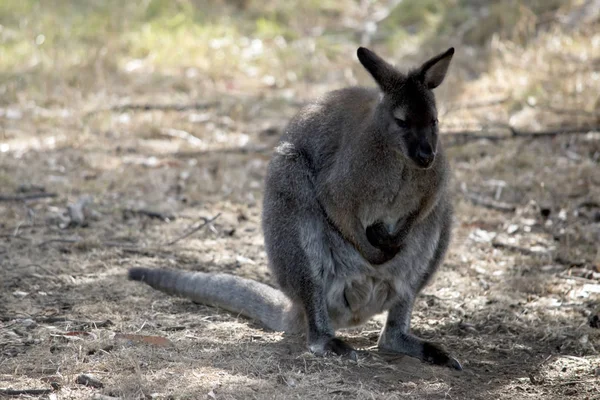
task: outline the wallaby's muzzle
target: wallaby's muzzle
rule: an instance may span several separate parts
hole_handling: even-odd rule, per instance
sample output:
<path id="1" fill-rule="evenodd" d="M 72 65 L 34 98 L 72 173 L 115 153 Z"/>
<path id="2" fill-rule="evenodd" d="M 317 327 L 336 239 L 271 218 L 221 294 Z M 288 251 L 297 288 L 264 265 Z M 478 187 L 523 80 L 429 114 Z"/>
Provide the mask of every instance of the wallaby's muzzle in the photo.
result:
<path id="1" fill-rule="evenodd" d="M 428 144 L 418 147 L 415 154 L 413 158 L 414 162 L 416 163 L 418 167 L 426 169 L 432 166 L 435 159 L 435 153 L 432 147 Z"/>

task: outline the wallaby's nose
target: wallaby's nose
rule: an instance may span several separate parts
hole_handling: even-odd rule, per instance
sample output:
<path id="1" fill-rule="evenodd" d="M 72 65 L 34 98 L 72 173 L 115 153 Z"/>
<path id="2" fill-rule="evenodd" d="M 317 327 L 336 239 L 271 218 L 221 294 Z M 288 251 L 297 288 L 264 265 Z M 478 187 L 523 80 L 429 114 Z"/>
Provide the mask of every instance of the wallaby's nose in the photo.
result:
<path id="1" fill-rule="evenodd" d="M 417 149 L 416 156 L 417 160 L 420 164 L 424 166 L 428 166 L 432 163 L 435 156 L 435 155 L 431 146 L 427 144 L 428 145 L 420 146 Z"/>

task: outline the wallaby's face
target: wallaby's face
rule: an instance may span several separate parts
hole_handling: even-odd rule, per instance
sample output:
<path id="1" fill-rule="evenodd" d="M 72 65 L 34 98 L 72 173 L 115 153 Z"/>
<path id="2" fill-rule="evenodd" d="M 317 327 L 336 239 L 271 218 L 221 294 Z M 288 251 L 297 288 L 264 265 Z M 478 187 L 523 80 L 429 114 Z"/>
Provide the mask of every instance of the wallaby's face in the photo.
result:
<path id="1" fill-rule="evenodd" d="M 434 96 L 432 90 L 441 84 L 445 76 L 454 52 L 453 48 L 427 61 L 418 69 L 407 74 L 401 73 L 370 50 L 359 47 L 357 55 L 362 64 L 371 74 L 382 90 L 383 94 L 377 113 L 378 123 L 390 146 L 399 152 L 416 167 L 424 169 L 430 168 L 434 163 L 437 150 L 438 129 L 437 124 L 437 113 Z"/>

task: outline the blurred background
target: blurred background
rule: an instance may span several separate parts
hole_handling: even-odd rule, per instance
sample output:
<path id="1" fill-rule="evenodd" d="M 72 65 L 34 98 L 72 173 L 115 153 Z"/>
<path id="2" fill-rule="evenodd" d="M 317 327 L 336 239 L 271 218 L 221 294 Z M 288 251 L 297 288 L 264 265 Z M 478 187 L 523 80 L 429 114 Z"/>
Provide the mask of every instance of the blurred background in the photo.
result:
<path id="1" fill-rule="evenodd" d="M 583 397 L 598 393 L 598 303 L 600 293 L 600 1 L 596 0 L 339 0 L 304 1 L 202 0 L 1 0 L 0 7 L 0 313 L 1 386 L 26 387 L 39 383 L 40 369 L 57 364 L 67 375 L 98 369 L 113 394 L 133 397 L 154 393 L 207 393 L 264 398 L 311 393 L 318 398 L 344 378 L 339 394 L 357 393 L 366 398 L 389 398 L 394 391 L 432 397 L 450 390 L 460 398 L 517 398 L 523 388 L 532 395 Z M 270 154 L 289 119 L 306 103 L 325 92 L 350 85 L 374 85 L 356 58 L 357 46 L 366 46 L 405 70 L 454 45 L 456 52 L 447 80 L 436 90 L 442 135 L 454 170 L 453 190 L 457 212 L 454 242 L 443 271 L 416 306 L 414 326 L 418 333 L 441 341 L 476 373 L 457 380 L 448 372 L 413 364 L 403 384 L 386 365 L 371 360 L 371 369 L 386 379 L 373 380 L 353 370 L 338 371 L 323 360 L 296 376 L 305 363 L 294 359 L 281 367 L 279 338 L 222 312 L 166 297 L 122 282 L 125 266 L 149 265 L 234 273 L 271 283 L 259 228 L 263 180 Z M 70 363 L 81 345 L 49 338 L 47 326 L 68 332 L 65 321 L 112 320 L 84 343 L 86 349 L 104 348 L 112 331 L 147 333 L 166 336 L 225 375 L 201 368 L 190 374 L 187 359 L 170 358 L 170 366 L 161 366 L 163 351 L 109 350 L 115 359 L 98 352 Z M 348 333 L 358 347 L 375 346 L 376 335 Z M 240 352 L 269 360 L 254 368 L 236 358 Z M 143 366 L 126 384 L 120 382 L 132 373 L 125 358 Z M 366 330 L 378 331 L 382 322 L 376 319 Z M 47 353 L 47 340 L 57 345 L 57 352 Z M 256 347 L 237 347 L 251 338 Z M 277 368 L 283 368 L 283 394 Z M 17 329 L 24 319 L 36 324 Z M 301 352 L 302 341 L 296 342 L 292 352 Z M 222 381 L 221 393 L 210 385 Z"/>

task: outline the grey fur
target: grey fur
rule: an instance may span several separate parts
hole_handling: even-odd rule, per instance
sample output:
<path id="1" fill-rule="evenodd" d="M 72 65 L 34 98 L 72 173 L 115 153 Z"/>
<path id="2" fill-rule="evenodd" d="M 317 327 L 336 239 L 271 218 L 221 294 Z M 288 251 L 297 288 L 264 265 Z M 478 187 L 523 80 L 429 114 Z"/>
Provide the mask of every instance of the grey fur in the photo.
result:
<path id="1" fill-rule="evenodd" d="M 448 246 L 452 221 L 452 208 L 448 195 L 449 168 L 444 152 L 437 139 L 437 112 L 432 89 L 442 83 L 455 50 L 450 49 L 424 63 L 421 67 L 406 74 L 401 73 L 370 50 L 359 48 L 357 57 L 379 85 L 379 89 L 349 88 L 332 92 L 301 110 L 290 123 L 268 167 L 263 208 L 263 228 L 269 264 L 281 291 L 256 282 L 223 274 L 213 275 L 142 269 L 131 269 L 130 279 L 143 280 L 155 288 L 240 313 L 258 320 L 272 329 L 306 333 L 310 350 L 317 354 L 332 353 L 356 358 L 356 352 L 334 334 L 336 329 L 363 324 L 374 315 L 389 310 L 388 319 L 380 337 L 379 346 L 382 350 L 405 354 L 432 363 L 461 369 L 459 362 L 438 346 L 418 338 L 408 332 L 414 299 L 442 262 Z"/>

